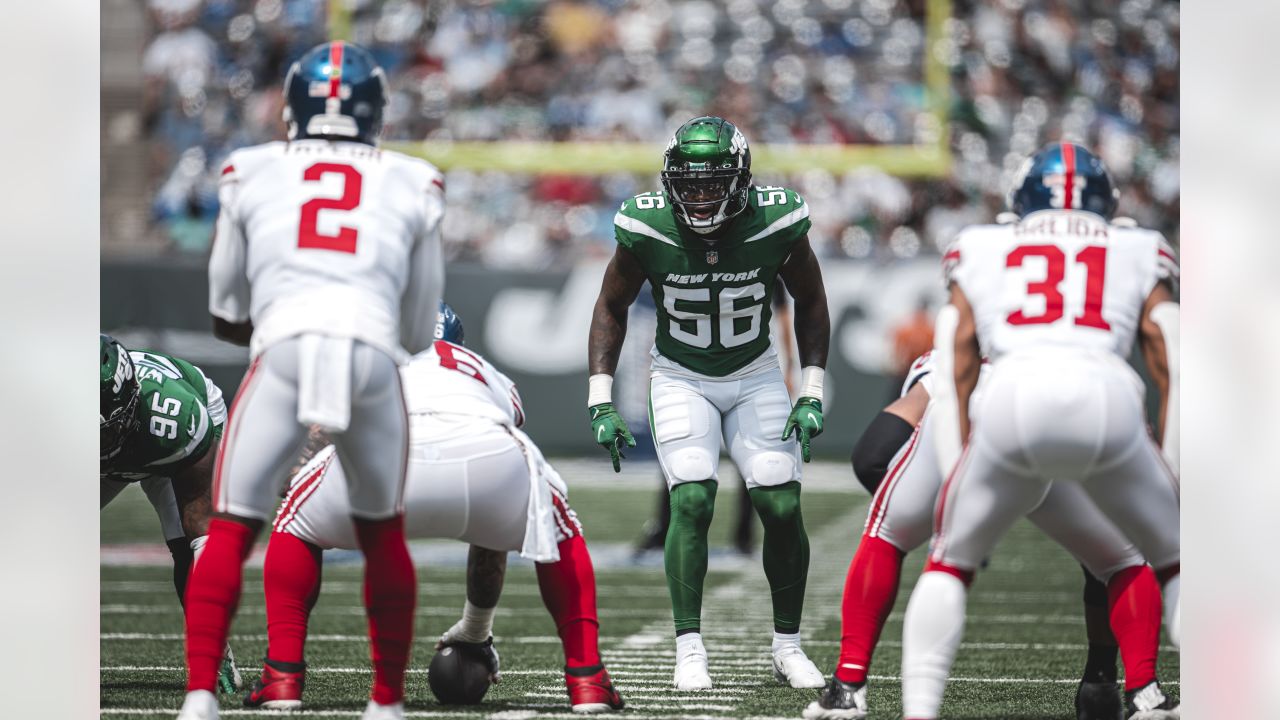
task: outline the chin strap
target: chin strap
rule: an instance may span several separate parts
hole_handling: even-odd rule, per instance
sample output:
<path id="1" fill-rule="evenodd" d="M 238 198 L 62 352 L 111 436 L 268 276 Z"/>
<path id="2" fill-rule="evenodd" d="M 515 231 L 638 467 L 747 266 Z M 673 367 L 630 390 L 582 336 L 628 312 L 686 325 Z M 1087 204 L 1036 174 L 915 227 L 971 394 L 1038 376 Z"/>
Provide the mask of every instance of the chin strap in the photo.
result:
<path id="1" fill-rule="evenodd" d="M 1180 304 L 1172 302 L 1162 302 L 1150 310 L 1150 318 L 1160 329 L 1164 339 L 1169 378 L 1169 385 L 1166 414 L 1161 445 L 1162 451 L 1175 473 L 1180 472 L 1179 421 L 1180 411 L 1180 368 L 1179 343 Z"/>

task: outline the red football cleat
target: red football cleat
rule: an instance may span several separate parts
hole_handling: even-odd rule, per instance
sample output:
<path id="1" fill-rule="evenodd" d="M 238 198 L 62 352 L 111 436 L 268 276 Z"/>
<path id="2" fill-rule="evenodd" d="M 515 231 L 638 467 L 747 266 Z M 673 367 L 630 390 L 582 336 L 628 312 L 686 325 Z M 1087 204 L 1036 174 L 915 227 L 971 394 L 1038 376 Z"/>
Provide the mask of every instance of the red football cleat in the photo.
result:
<path id="1" fill-rule="evenodd" d="M 288 672 L 277 669 L 268 663 L 264 663 L 262 673 L 244 699 L 243 703 L 245 707 L 278 710 L 296 710 L 302 708 L 302 694 L 304 685 L 305 671 Z"/>
<path id="2" fill-rule="evenodd" d="M 585 714 L 604 713 L 623 709 L 624 701 L 614 688 L 610 676 L 602 664 L 593 668 L 576 668 L 566 671 L 565 679 L 572 706 L 572 712 Z"/>

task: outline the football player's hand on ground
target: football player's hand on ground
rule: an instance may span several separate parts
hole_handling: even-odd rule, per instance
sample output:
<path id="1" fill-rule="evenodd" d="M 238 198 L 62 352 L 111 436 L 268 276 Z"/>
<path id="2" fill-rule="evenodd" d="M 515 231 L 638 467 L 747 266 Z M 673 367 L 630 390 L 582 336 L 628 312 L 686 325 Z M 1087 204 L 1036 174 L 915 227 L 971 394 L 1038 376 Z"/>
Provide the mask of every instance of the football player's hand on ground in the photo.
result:
<path id="1" fill-rule="evenodd" d="M 811 397 L 801 397 L 797 401 L 785 424 L 782 439 L 787 441 L 794 431 L 801 448 L 803 461 L 809 463 L 811 458 L 810 445 L 812 438 L 816 437 L 822 433 L 824 422 L 821 401 Z"/>
<path id="2" fill-rule="evenodd" d="M 459 652 L 482 661 L 489 670 L 489 679 L 492 684 L 497 684 L 501 683 L 500 658 L 494 645 L 492 635 L 482 642 L 470 642 L 459 639 L 453 635 L 462 623 L 460 622 L 443 634 L 437 642 L 434 649 L 438 652 L 448 646 L 452 646 Z"/>
<path id="3" fill-rule="evenodd" d="M 620 472 L 620 459 L 625 457 L 622 451 L 624 443 L 626 447 L 635 447 L 636 443 L 625 422 L 612 403 L 602 403 L 590 407 L 592 430 L 595 441 L 604 448 L 609 451 L 615 472 Z"/>

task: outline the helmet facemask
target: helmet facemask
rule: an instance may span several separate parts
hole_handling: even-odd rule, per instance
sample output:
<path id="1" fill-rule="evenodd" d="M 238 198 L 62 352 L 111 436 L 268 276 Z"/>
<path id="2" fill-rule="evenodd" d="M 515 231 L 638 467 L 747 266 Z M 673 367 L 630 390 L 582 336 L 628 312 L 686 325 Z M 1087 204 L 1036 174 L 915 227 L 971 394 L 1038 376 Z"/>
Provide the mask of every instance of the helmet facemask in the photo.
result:
<path id="1" fill-rule="evenodd" d="M 750 183 L 750 170 L 740 166 L 736 167 L 699 169 L 695 167 L 684 169 L 667 169 L 662 174 L 662 182 L 678 219 L 696 232 L 705 233 L 713 231 L 725 222 L 745 210 L 747 206 L 747 193 Z"/>
<path id="2" fill-rule="evenodd" d="M 107 460 L 119 454 L 128 438 L 137 428 L 139 423 L 138 408 L 140 401 L 140 388 L 132 361 L 127 352 L 118 344 L 114 346 L 116 363 L 109 376 L 102 379 L 100 390 L 100 460 Z M 107 353 L 103 359 L 104 365 L 111 360 Z"/>

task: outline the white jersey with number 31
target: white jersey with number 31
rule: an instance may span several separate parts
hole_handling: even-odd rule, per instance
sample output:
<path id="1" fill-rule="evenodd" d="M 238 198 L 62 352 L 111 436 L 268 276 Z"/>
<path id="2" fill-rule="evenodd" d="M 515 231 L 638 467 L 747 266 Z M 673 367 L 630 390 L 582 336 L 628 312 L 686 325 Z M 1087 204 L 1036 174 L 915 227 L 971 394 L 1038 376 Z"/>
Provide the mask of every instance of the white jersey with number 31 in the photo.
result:
<path id="1" fill-rule="evenodd" d="M 973 308 L 981 350 L 992 361 L 1019 350 L 1050 345 L 1109 352 L 1128 359 L 1144 304 L 1157 282 L 1177 279 L 1178 267 L 1174 252 L 1159 232 L 1106 221 L 1095 213 L 1067 210 L 1043 210 L 1028 215 L 1015 224 L 975 226 L 961 231 L 943 258 L 948 281 L 957 283 Z"/>
<path id="2" fill-rule="evenodd" d="M 253 355 L 274 343 L 306 332 L 353 338 L 379 348 L 401 361 L 430 346 L 443 280 L 439 228 L 443 212 L 443 181 L 440 172 L 427 162 L 355 142 L 304 140 L 271 143 L 234 151 L 222 169 L 220 192 L 221 209 L 210 263 L 210 313 L 231 322 L 254 321 Z"/>

